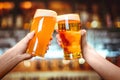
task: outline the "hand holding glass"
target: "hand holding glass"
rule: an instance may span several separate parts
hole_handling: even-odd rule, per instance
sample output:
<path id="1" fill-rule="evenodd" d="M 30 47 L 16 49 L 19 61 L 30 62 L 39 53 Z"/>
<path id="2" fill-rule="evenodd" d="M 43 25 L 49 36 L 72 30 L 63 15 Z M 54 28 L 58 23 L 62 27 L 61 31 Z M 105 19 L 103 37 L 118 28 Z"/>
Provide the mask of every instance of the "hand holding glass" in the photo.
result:
<path id="1" fill-rule="evenodd" d="M 33 55 L 34 56 L 39 56 L 44 57 L 45 53 L 46 53 L 46 49 L 49 43 L 51 37 L 54 30 L 54 29 L 56 22 L 57 13 L 55 11 L 42 9 L 37 9 L 34 16 L 31 28 L 30 32 L 31 31 L 35 31 L 35 36 L 31 40 L 29 44 L 27 49 L 27 53 L 29 53 Z"/>
<path id="2" fill-rule="evenodd" d="M 58 31 L 62 40 L 63 44 L 62 47 L 63 45 L 64 53 L 64 58 L 67 60 L 74 59 L 78 59 L 82 57 L 81 48 L 81 37 L 80 32 L 81 26 L 80 19 L 78 14 L 63 14 L 65 15 L 60 15 L 57 17 L 58 27 Z"/>

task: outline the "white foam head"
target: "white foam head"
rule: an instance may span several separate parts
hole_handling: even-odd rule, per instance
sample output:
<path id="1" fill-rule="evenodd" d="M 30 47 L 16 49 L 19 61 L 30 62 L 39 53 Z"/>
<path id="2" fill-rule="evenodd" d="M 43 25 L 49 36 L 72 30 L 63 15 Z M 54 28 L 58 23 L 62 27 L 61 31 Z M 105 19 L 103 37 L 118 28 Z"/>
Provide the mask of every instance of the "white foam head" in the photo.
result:
<path id="1" fill-rule="evenodd" d="M 37 9 L 35 13 L 34 18 L 36 17 L 43 16 L 48 16 L 57 17 L 57 13 L 56 12 L 52 10 L 42 9 Z"/>
<path id="2" fill-rule="evenodd" d="M 57 16 L 57 21 L 66 20 L 66 19 L 71 20 L 76 20 L 80 21 L 80 18 L 78 14 L 63 14 L 65 15 L 61 15 Z"/>

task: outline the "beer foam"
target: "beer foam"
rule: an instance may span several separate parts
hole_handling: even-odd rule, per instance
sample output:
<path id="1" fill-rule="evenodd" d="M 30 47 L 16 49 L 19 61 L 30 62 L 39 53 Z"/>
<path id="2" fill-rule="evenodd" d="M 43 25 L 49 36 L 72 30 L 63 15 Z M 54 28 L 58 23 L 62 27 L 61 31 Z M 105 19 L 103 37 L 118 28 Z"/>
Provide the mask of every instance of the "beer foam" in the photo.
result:
<path id="1" fill-rule="evenodd" d="M 57 13 L 55 11 L 44 9 L 37 9 L 35 13 L 34 18 L 36 17 L 43 16 L 50 16 L 57 17 Z"/>
<path id="2" fill-rule="evenodd" d="M 57 21 L 66 20 L 67 19 L 72 20 L 76 20 L 80 21 L 80 18 L 78 14 L 63 14 L 65 15 L 61 15 L 57 16 Z"/>

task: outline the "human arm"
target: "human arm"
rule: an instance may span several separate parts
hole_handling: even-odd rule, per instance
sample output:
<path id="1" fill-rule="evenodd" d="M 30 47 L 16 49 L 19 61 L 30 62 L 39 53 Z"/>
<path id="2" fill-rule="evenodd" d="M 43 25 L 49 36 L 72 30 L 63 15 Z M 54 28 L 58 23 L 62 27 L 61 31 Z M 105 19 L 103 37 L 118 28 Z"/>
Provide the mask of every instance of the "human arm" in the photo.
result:
<path id="1" fill-rule="evenodd" d="M 32 33 L 29 33 L 19 42 L 13 47 L 7 50 L 4 54 L 0 56 L 0 79 L 3 77 L 10 71 L 20 62 L 23 60 L 28 59 L 32 57 L 33 56 L 29 54 L 25 54 L 29 40 L 32 39 L 33 35 L 34 37 L 34 32 L 30 32 Z"/>
<path id="2" fill-rule="evenodd" d="M 81 31 L 82 35 L 82 44 L 83 56 L 86 61 L 97 73 L 101 75 L 101 77 L 105 79 L 106 80 L 120 80 L 120 75 L 119 77 L 120 73 L 120 68 L 117 66 L 113 64 L 101 56 L 96 52 L 94 48 L 93 48 L 87 43 L 86 38 L 86 31 L 84 30 Z"/>
<path id="3" fill-rule="evenodd" d="M 120 68 L 110 62 L 97 53 L 94 48 L 91 47 L 88 43 L 86 39 L 87 34 L 86 36 L 86 30 L 81 30 L 82 42 L 82 50 L 83 56 L 86 62 L 97 72 L 100 76 L 106 80 L 120 80 L 120 75 L 119 77 L 120 73 Z M 62 46 L 62 41 L 58 33 L 56 36 L 57 37 L 57 41 L 60 46 Z"/>

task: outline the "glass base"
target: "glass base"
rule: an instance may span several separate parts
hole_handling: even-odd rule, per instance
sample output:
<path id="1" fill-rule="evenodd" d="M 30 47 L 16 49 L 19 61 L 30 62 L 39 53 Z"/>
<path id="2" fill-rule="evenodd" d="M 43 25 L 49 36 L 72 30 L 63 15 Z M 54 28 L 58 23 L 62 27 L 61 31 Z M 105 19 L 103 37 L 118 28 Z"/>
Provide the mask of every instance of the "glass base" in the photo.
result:
<path id="1" fill-rule="evenodd" d="M 78 59 L 82 57 L 82 53 L 78 52 L 74 53 L 68 53 L 64 52 L 64 58 L 67 60 Z"/>

